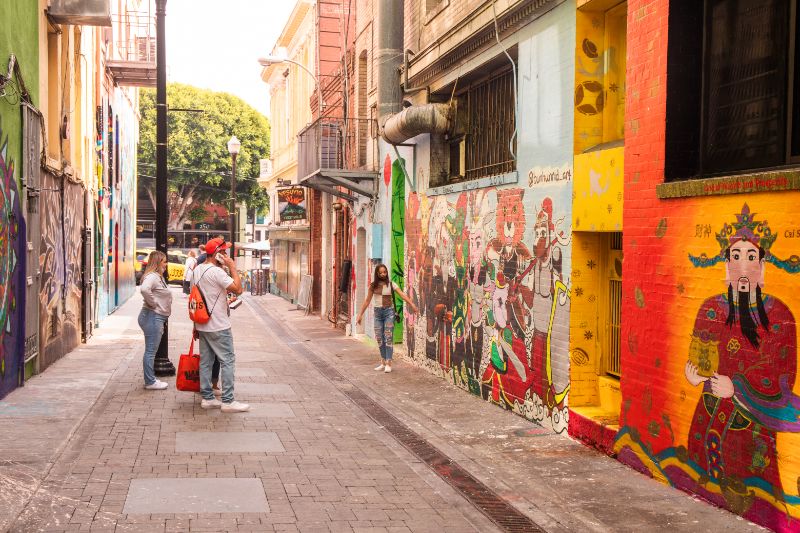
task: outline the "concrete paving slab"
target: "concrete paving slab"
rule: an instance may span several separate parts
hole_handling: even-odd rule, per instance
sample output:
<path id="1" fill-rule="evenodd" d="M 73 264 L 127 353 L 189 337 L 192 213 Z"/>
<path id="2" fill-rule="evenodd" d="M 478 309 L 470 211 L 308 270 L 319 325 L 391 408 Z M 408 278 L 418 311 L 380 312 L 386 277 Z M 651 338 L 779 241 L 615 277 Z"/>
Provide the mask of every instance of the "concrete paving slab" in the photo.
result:
<path id="1" fill-rule="evenodd" d="M 236 358 L 237 362 L 275 362 L 283 360 L 283 356 L 281 354 L 272 352 L 248 351 L 237 350 Z"/>
<path id="2" fill-rule="evenodd" d="M 268 403 L 257 402 L 253 403 L 249 403 L 250 407 L 250 411 L 242 413 L 237 413 L 235 417 L 254 418 L 295 418 L 295 414 L 290 405 L 282 402 Z M 208 412 L 210 417 L 226 417 L 231 415 L 215 409 Z"/>
<path id="3" fill-rule="evenodd" d="M 246 395 L 250 397 L 257 396 L 296 396 L 294 389 L 289 384 L 244 383 L 236 383 L 235 388 L 235 393 L 238 395 Z"/>
<path id="4" fill-rule="evenodd" d="M 180 479 L 135 479 L 131 481 L 123 512 L 129 515 L 145 514 L 216 513 L 270 513 L 269 507 L 261 480 L 252 478 L 243 479 L 229 478 L 182 478 Z"/>
<path id="5" fill-rule="evenodd" d="M 205 431 L 201 432 L 180 432 L 176 433 L 175 453 L 185 452 L 194 453 L 218 453 L 285 452 L 285 449 L 276 433 L 272 432 L 230 432 L 224 431 L 210 432 Z"/>
<path id="6" fill-rule="evenodd" d="M 236 377 L 266 377 L 266 373 L 263 369 L 254 367 L 242 367 L 237 365 L 235 372 Z"/>

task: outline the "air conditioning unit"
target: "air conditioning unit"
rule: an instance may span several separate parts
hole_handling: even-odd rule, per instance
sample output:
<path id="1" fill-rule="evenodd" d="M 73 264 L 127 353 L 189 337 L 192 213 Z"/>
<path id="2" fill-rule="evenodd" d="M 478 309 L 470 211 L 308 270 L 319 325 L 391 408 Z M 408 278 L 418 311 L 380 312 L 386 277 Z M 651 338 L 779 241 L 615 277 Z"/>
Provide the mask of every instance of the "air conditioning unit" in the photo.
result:
<path id="1" fill-rule="evenodd" d="M 50 5 L 47 11 L 48 17 L 55 22 L 61 24 L 111 27 L 111 12 L 109 0 L 50 0 Z"/>
<path id="2" fill-rule="evenodd" d="M 153 37 L 136 37 L 136 60 L 141 62 L 156 63 L 156 39 Z"/>

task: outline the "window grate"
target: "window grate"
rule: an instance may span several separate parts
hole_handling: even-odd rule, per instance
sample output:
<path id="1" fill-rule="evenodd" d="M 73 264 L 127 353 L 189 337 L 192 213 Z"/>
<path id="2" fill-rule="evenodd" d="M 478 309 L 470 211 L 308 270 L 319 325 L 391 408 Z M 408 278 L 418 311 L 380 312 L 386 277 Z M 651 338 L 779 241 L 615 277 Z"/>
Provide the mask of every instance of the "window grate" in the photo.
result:
<path id="1" fill-rule="evenodd" d="M 622 284 L 621 280 L 609 280 L 609 318 L 608 355 L 606 358 L 606 373 L 618 377 L 621 375 L 620 355 L 621 330 L 621 318 Z"/>
<path id="2" fill-rule="evenodd" d="M 465 95 L 469 124 L 465 141 L 465 173 L 464 178 L 468 180 L 511 172 L 515 170 L 515 160 L 510 148 L 515 129 L 514 88 L 514 74 L 508 70 L 470 88 Z M 516 152 L 516 138 L 512 146 Z"/>
<path id="3" fill-rule="evenodd" d="M 789 20 L 789 0 L 709 0 L 706 9 L 706 63 L 704 79 L 705 90 L 704 141 L 702 148 L 702 170 L 708 172 L 721 172 L 775 166 L 785 163 L 786 156 Z"/>

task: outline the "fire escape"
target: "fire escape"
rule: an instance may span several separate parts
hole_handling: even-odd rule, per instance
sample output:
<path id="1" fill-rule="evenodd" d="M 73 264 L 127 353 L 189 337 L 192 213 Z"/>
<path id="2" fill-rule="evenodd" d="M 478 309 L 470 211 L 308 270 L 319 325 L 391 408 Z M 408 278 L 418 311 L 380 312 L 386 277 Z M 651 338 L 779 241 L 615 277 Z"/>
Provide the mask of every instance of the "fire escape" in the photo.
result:
<path id="1" fill-rule="evenodd" d="M 109 72 L 119 86 L 156 87 L 156 21 L 150 1 L 146 0 L 141 10 L 127 10 L 113 17 L 113 42 L 106 65 Z"/>

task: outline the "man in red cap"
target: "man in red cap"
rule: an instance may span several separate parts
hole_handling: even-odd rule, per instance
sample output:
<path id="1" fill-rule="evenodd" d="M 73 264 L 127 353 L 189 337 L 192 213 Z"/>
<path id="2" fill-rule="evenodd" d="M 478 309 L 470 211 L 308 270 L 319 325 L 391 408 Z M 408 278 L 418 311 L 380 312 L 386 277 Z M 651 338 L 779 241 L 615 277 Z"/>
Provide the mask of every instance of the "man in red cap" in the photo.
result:
<path id="1" fill-rule="evenodd" d="M 200 341 L 200 382 L 202 399 L 201 407 L 205 409 L 220 408 L 224 412 L 241 412 L 249 410 L 249 405 L 234 400 L 234 381 L 235 357 L 227 294 L 232 293 L 238 295 L 242 294 L 242 285 L 234 260 L 225 252 L 232 244 L 218 237 L 207 242 L 205 248 L 207 258 L 205 262 L 194 269 L 192 284 L 197 285 L 204 295 L 209 309 L 210 319 L 207 323 L 195 325 Z M 212 370 L 215 360 L 219 360 L 221 369 L 222 392 L 221 401 L 215 398 L 212 389 Z M 231 274 L 227 274 L 223 267 L 227 267 Z"/>

